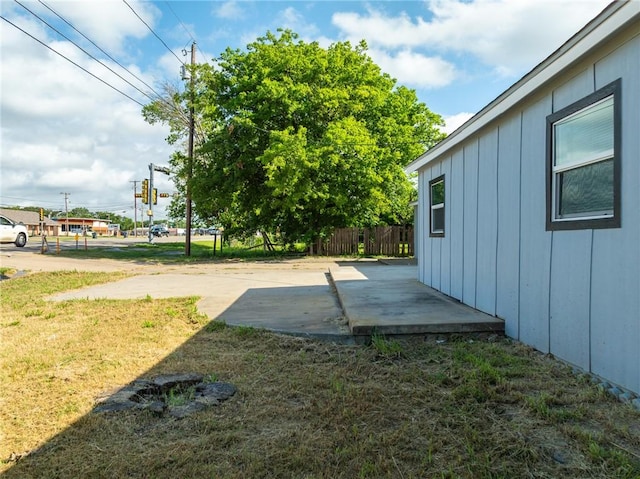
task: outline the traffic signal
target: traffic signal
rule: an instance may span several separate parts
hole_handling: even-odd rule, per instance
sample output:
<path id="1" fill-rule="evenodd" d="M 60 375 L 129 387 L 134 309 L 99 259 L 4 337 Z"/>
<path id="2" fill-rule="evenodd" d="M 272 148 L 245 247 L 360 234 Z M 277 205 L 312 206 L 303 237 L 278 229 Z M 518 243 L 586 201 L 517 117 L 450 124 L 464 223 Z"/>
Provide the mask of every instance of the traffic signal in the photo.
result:
<path id="1" fill-rule="evenodd" d="M 147 179 L 143 179 L 142 182 L 142 202 L 145 204 L 149 203 L 148 202 L 148 198 L 149 180 Z"/>
<path id="2" fill-rule="evenodd" d="M 39 219 L 42 223 L 44 220 L 44 212 L 43 208 L 40 208 L 39 213 Z"/>
<path id="3" fill-rule="evenodd" d="M 161 198 L 168 198 L 170 196 L 169 193 L 160 193 L 159 196 Z"/>
<path id="4" fill-rule="evenodd" d="M 157 188 L 153 188 L 152 191 L 152 203 L 153 205 L 157 205 L 158 192 Z"/>

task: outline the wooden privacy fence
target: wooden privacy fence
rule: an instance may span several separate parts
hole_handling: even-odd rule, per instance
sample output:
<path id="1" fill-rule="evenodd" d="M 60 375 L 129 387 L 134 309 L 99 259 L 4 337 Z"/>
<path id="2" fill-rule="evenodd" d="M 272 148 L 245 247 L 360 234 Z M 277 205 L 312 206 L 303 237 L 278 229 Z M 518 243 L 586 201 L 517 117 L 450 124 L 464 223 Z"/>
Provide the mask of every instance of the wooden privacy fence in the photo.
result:
<path id="1" fill-rule="evenodd" d="M 412 226 L 381 226 L 370 228 L 341 228 L 335 229 L 332 235 L 324 241 L 318 240 L 315 245 L 315 254 L 331 256 L 364 254 L 369 255 L 379 255 L 395 257 L 414 256 L 414 230 Z"/>

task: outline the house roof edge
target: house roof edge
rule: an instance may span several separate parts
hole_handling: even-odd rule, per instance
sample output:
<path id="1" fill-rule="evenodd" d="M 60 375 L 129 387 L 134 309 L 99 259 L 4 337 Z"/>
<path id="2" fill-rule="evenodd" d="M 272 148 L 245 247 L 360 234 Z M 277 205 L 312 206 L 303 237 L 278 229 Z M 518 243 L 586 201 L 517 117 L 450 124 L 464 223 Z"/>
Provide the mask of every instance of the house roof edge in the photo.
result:
<path id="1" fill-rule="evenodd" d="M 461 126 L 443 140 L 414 160 L 405 167 L 406 173 L 412 173 L 438 158 L 445 152 L 460 143 L 531 94 L 536 91 L 553 78 L 560 74 L 566 67 L 572 64 L 623 27 L 640 17 L 640 1 L 634 0 L 615 0 L 606 7 L 594 18 L 550 55 Z"/>

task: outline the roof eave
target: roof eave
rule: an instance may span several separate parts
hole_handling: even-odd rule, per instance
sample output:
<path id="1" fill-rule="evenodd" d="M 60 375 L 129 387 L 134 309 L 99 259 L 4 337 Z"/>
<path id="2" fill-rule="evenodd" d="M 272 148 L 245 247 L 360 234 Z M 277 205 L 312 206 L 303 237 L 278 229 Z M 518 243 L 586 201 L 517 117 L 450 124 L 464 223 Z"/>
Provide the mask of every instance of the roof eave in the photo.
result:
<path id="1" fill-rule="evenodd" d="M 548 57 L 530 71 L 446 138 L 424 153 L 404 168 L 407 173 L 412 173 L 440 157 L 442 153 L 459 144 L 530 95 L 561 73 L 566 68 L 580 59 L 596 46 L 604 41 L 620 29 L 640 16 L 640 2 L 629 0 L 612 2 L 597 16 Z"/>

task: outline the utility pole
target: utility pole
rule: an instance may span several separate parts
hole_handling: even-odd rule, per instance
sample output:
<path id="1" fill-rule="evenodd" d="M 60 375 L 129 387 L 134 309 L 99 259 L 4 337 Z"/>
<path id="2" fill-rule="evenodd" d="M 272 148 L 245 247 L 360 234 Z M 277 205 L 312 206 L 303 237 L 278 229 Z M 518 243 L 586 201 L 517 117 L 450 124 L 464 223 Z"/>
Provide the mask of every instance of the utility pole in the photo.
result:
<path id="1" fill-rule="evenodd" d="M 134 237 L 137 237 L 137 189 L 137 185 L 138 181 L 136 180 L 132 180 L 134 181 L 129 181 L 134 184 L 133 185 L 134 199 Z"/>
<path id="2" fill-rule="evenodd" d="M 194 73 L 196 44 L 194 41 L 191 46 L 191 64 L 192 68 L 189 81 L 190 102 L 189 113 L 189 128 L 188 151 L 187 177 L 186 186 L 186 228 L 185 251 L 185 256 L 190 256 L 191 252 L 191 233 L 192 211 L 191 182 L 193 171 L 194 137 L 194 77 Z"/>
<path id="3" fill-rule="evenodd" d="M 68 198 L 71 194 L 66 192 L 61 192 L 60 194 L 64 195 L 65 201 L 65 205 L 66 225 L 65 227 L 66 231 L 66 236 L 69 236 L 69 225 L 68 206 Z"/>

